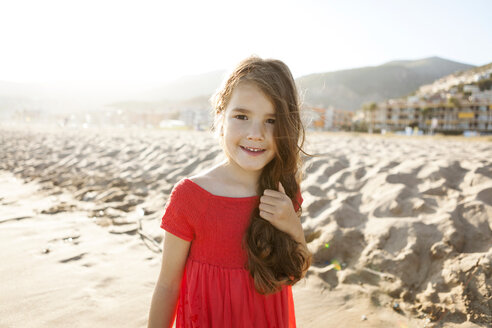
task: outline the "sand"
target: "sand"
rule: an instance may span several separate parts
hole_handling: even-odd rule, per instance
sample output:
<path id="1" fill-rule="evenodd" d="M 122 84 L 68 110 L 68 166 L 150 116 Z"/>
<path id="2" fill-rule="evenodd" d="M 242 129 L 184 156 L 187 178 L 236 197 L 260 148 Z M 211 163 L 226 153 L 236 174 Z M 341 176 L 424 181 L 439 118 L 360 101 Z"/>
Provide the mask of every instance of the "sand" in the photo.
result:
<path id="1" fill-rule="evenodd" d="M 306 150 L 318 156 L 306 158 L 302 190 L 304 199 L 302 221 L 308 245 L 314 256 L 314 262 L 305 279 L 293 287 L 298 327 L 419 327 L 488 327 L 492 322 L 492 146 L 491 141 L 419 137 L 415 138 L 342 134 L 309 133 Z M 4 125 L 0 126 L 0 242 L 2 253 L 0 296 L 0 327 L 145 327 L 154 285 L 160 268 L 160 251 L 163 233 L 158 224 L 173 184 L 220 161 L 223 155 L 215 139 L 207 132 L 130 129 L 57 129 L 50 127 Z"/>

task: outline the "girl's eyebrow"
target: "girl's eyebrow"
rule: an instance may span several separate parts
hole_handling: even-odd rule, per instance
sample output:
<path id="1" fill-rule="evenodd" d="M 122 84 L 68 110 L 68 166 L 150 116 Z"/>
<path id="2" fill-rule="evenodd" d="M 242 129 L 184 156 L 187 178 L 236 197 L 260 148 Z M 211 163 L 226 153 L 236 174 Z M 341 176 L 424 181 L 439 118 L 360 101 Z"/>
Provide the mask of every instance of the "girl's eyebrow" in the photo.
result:
<path id="1" fill-rule="evenodd" d="M 252 113 L 251 112 L 251 111 L 247 109 L 239 107 L 235 108 L 233 108 L 232 111 L 234 112 L 238 112 L 248 114 Z M 276 113 L 267 113 L 266 116 L 273 117 L 277 116 L 274 114 Z"/>

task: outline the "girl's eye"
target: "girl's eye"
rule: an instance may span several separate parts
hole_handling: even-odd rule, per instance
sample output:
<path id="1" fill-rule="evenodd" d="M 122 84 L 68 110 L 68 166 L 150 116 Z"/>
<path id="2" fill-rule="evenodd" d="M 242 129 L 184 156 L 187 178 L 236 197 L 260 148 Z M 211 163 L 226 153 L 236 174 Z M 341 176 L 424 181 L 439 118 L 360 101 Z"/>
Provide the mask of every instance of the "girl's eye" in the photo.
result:
<path id="1" fill-rule="evenodd" d="M 267 123 L 271 124 L 274 124 L 275 123 L 275 119 L 269 119 L 268 118 Z"/>
<path id="2" fill-rule="evenodd" d="M 235 118 L 242 120 L 246 120 L 247 119 L 246 115 L 236 115 Z"/>

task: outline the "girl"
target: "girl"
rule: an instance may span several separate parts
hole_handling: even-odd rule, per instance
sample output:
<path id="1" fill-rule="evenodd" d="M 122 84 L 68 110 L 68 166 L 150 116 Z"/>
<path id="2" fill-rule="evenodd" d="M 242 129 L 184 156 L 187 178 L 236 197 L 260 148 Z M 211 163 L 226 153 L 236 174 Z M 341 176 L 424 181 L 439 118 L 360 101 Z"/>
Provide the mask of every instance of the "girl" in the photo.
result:
<path id="1" fill-rule="evenodd" d="M 167 203 L 161 225 L 165 232 L 164 246 L 161 271 L 153 295 L 149 318 L 149 327 L 171 327 L 176 318 L 176 327 L 295 327 L 294 307 L 291 286 L 303 277 L 311 262 L 300 220 L 302 198 L 300 192 L 300 153 L 304 140 L 304 131 L 300 117 L 297 92 L 291 72 L 283 62 L 252 57 L 240 62 L 215 97 L 215 129 L 226 157 L 225 161 L 198 175 L 180 180 L 174 187 Z"/>

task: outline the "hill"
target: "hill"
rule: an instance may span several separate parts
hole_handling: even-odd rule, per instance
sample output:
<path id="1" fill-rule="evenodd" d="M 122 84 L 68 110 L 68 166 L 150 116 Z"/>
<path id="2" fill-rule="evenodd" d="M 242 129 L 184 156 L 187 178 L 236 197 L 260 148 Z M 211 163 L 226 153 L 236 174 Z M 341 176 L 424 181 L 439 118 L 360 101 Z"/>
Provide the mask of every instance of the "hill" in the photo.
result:
<path id="1" fill-rule="evenodd" d="M 461 87 L 466 84 L 473 84 L 477 85 L 482 89 L 490 89 L 490 84 L 492 84 L 491 78 L 492 74 L 492 63 L 487 64 L 464 71 L 457 72 L 443 77 L 430 84 L 423 85 L 418 89 L 417 94 L 419 96 L 431 95 L 443 91 L 449 91 L 453 87 Z"/>
<path id="2" fill-rule="evenodd" d="M 437 57 L 431 57 L 414 61 L 407 60 L 393 61 L 379 66 L 367 67 L 317 74 L 313 74 L 301 77 L 296 80 L 298 84 L 305 103 L 310 105 L 327 107 L 332 106 L 343 109 L 355 110 L 360 108 L 366 102 L 378 102 L 390 98 L 397 98 L 405 96 L 415 91 L 422 85 L 430 83 L 444 76 L 458 71 L 472 69 L 474 66 L 456 62 Z"/>
<path id="3" fill-rule="evenodd" d="M 85 111 L 100 110 L 109 105 L 123 110 L 131 108 L 146 108 L 160 111 L 175 110 L 186 108 L 209 108 L 208 99 L 219 86 L 224 78 L 226 71 L 221 70 L 181 78 L 159 86 L 154 86 L 137 84 L 129 85 L 99 82 L 95 83 L 71 83 L 25 84 L 0 81 L 0 112 L 6 113 L 17 110 L 37 110 L 43 112 L 60 112 L 67 113 L 81 110 Z M 436 57 L 417 60 L 404 60 L 392 61 L 379 66 L 358 68 L 303 76 L 296 79 L 304 104 L 327 107 L 332 106 L 342 109 L 356 110 L 367 102 L 378 102 L 386 99 L 403 97 L 415 91 L 421 86 L 453 73 L 470 69 L 475 66 L 460 63 Z"/>
<path id="4" fill-rule="evenodd" d="M 141 98 L 149 100 L 159 100 L 166 99 L 172 101 L 185 101 L 193 98 L 210 97 L 220 85 L 225 77 L 226 71 L 224 70 L 219 70 L 206 73 L 182 77 L 176 80 L 142 93 Z"/>

